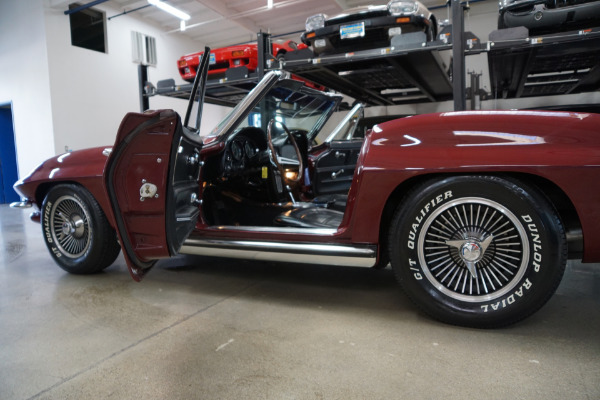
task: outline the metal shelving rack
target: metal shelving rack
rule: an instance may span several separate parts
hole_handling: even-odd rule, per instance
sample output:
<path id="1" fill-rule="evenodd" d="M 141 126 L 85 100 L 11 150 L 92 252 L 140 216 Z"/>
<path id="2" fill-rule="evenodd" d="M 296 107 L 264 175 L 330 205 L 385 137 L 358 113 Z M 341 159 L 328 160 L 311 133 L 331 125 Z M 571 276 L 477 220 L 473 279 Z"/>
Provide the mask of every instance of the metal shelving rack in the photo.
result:
<path id="1" fill-rule="evenodd" d="M 451 82 L 449 77 L 450 73 L 439 57 L 439 51 L 452 50 L 454 59 L 459 61 L 453 63 L 453 76 L 464 76 L 464 46 L 452 46 L 452 37 L 458 33 L 455 27 L 452 31 L 449 26 L 441 36 L 445 39 L 432 42 L 420 41 L 410 38 L 409 42 L 404 42 L 405 35 L 401 35 L 395 43 L 393 39 L 391 47 L 322 57 L 316 57 L 308 50 L 287 53 L 284 61 L 278 62 L 269 53 L 269 35 L 262 32 L 258 34 L 258 51 L 259 57 L 257 70 L 250 74 L 245 67 L 229 69 L 224 79 L 209 82 L 207 86 L 206 101 L 218 104 L 234 104 L 250 90 L 262 77 L 267 69 L 278 66 L 297 75 L 352 97 L 369 105 L 388 105 L 412 103 L 426 101 L 441 101 L 455 99 L 455 108 L 464 109 L 466 91 L 464 87 L 464 77 Z M 192 84 L 176 85 L 173 79 L 158 82 L 157 88 L 145 81 L 147 75 L 144 66 L 140 66 L 140 107 L 144 110 L 148 108 L 148 98 L 155 95 L 162 95 L 188 99 Z M 460 16 L 459 30 L 461 38 L 458 42 L 463 43 L 468 35 L 462 31 L 464 10 L 459 0 L 452 0 L 452 13 Z M 455 72 L 462 68 L 462 74 Z M 478 50 L 471 48 L 471 52 Z"/>
<path id="2" fill-rule="evenodd" d="M 369 105 L 389 105 L 430 101 L 443 101 L 452 99 L 453 89 L 448 70 L 437 53 L 442 50 L 452 50 L 452 45 L 437 41 L 423 44 L 413 48 L 391 47 L 315 58 L 309 50 L 288 53 L 283 61 L 270 60 L 273 67 L 278 67 L 306 79 L 357 99 Z M 246 67 L 230 68 L 223 79 L 208 81 L 207 88 L 206 101 L 218 104 L 232 104 L 248 93 L 268 68 L 260 68 L 262 64 L 259 59 L 259 67 L 254 73 L 249 73 Z M 173 79 L 158 82 L 156 89 L 147 85 L 145 96 L 161 95 L 188 99 L 192 84 L 177 85 Z M 268 35 L 262 34 L 264 38 L 268 40 Z"/>
<path id="3" fill-rule="evenodd" d="M 443 101 L 451 99 L 453 90 L 447 71 L 438 53 L 441 50 L 450 50 L 453 46 L 436 42 L 406 50 L 393 47 L 362 51 L 353 53 L 287 61 L 282 62 L 283 69 L 344 94 L 348 95 L 368 105 L 391 105 L 429 101 Z"/>
<path id="4" fill-rule="evenodd" d="M 600 28 L 533 37 L 524 28 L 508 29 L 491 32 L 489 42 L 483 43 L 471 33 L 464 31 L 464 5 L 458 0 L 451 0 L 452 14 L 456 16 L 454 25 L 445 28 L 434 42 L 418 41 L 414 37 L 393 39 L 391 47 L 316 57 L 308 49 L 287 53 L 281 62 L 269 54 L 270 38 L 266 33 L 258 33 L 258 69 L 251 73 L 244 67 L 230 68 L 223 79 L 207 81 L 206 102 L 224 105 L 234 105 L 248 93 L 269 69 L 278 67 L 311 81 L 352 97 L 368 105 L 392 105 L 453 100 L 455 111 L 466 110 L 465 56 L 487 52 L 493 97 L 512 98 L 576 93 L 597 90 L 600 86 Z M 140 102 L 142 110 L 148 109 L 148 97 L 159 95 L 188 99 L 193 84 L 176 85 L 173 79 L 158 82 L 157 88 L 147 82 L 145 67 L 140 66 Z M 450 69 L 445 66 L 440 57 L 441 51 L 451 51 L 453 61 Z"/>
<path id="5" fill-rule="evenodd" d="M 213 104 L 228 106 L 233 106 L 242 99 L 252 90 L 259 80 L 256 73 L 250 74 L 246 67 L 240 67 L 231 70 L 236 70 L 234 74 L 229 75 L 225 78 L 217 80 L 211 80 L 207 81 L 207 87 L 205 97 L 205 102 Z M 146 98 L 158 95 L 184 99 L 188 100 L 193 86 L 193 83 L 180 84 L 176 84 L 172 78 L 167 80 L 159 81 L 156 88 L 147 84 L 144 95 Z"/>
<path id="6" fill-rule="evenodd" d="M 493 32 L 488 43 L 488 61 L 493 95 L 499 98 L 513 98 L 568 94 L 593 91 L 600 88 L 600 27 L 535 37 L 529 37 L 527 32 L 514 30 L 514 34 L 500 31 Z"/>
<path id="7" fill-rule="evenodd" d="M 207 81 L 207 85 L 205 101 L 209 103 L 228 106 L 233 106 L 248 94 L 263 77 L 268 67 L 275 59 L 264 50 L 269 48 L 269 35 L 261 32 L 257 35 L 258 39 L 258 67 L 255 71 L 251 72 L 244 66 L 228 69 L 222 78 Z M 143 111 L 149 108 L 148 99 L 153 96 L 158 95 L 184 99 L 189 99 L 190 93 L 193 87 L 193 83 L 176 84 L 174 79 L 170 79 L 162 80 L 157 83 L 156 87 L 147 81 L 147 77 L 146 66 L 139 65 L 140 89 L 140 106 Z"/>

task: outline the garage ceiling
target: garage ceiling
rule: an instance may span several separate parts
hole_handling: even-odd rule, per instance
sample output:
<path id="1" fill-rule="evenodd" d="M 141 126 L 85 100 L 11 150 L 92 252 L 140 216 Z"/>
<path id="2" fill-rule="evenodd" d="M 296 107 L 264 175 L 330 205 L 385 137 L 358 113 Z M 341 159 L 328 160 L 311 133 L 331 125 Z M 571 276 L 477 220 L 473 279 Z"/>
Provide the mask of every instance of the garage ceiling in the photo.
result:
<path id="1" fill-rule="evenodd" d="M 304 31 L 306 17 L 319 13 L 323 13 L 332 16 L 352 7 L 373 4 L 387 4 L 386 0 L 274 0 L 273 9 L 267 9 L 267 0 L 166 0 L 165 2 L 189 14 L 191 18 L 187 23 L 187 30 L 180 32 L 178 19 L 152 6 L 145 7 L 149 3 L 145 0 L 109 0 L 106 4 L 122 12 L 129 11 L 141 8 L 132 15 L 152 22 L 162 27 L 167 34 L 184 35 L 198 41 L 200 47 L 206 45 L 215 48 L 256 40 L 256 33 L 260 31 L 268 32 L 275 36 L 283 35 L 281 39 L 292 39 L 299 41 L 300 31 Z M 420 0 L 428 7 L 437 7 L 445 4 L 445 0 Z M 67 8 L 72 1 L 55 0 L 53 6 Z M 78 0 L 83 4 L 89 3 L 93 0 Z"/>

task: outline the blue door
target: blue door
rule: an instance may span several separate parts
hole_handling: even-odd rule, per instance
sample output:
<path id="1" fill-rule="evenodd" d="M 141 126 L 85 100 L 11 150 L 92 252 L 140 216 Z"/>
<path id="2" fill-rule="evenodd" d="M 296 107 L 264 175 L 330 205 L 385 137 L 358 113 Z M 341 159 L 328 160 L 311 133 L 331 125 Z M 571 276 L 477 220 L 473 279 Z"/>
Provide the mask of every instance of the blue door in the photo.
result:
<path id="1" fill-rule="evenodd" d="M 14 134 L 12 114 L 12 110 L 10 105 L 0 106 L 0 204 L 18 201 L 19 197 L 12 187 L 18 178 L 15 141 Z"/>

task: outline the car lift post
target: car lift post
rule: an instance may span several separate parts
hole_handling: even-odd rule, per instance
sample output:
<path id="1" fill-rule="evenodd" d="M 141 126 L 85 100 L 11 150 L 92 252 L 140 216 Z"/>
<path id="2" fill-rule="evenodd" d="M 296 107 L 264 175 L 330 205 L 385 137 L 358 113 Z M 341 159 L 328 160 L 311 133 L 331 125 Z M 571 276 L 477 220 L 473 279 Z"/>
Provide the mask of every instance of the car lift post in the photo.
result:
<path id="1" fill-rule="evenodd" d="M 263 78 L 265 74 L 266 64 L 267 57 L 269 57 L 272 51 L 269 44 L 270 40 L 270 34 L 260 31 L 257 35 L 257 50 L 258 54 L 257 67 L 256 71 L 258 82 Z M 261 107 L 261 123 L 262 127 L 266 132 L 269 121 L 270 112 L 263 107 Z"/>
<path id="2" fill-rule="evenodd" d="M 270 34 L 260 31 L 257 35 L 257 46 L 258 58 L 257 67 L 256 71 L 258 80 L 259 82 L 264 76 L 265 72 L 267 55 L 271 55 L 271 50 L 269 44 Z"/>
<path id="3" fill-rule="evenodd" d="M 452 79 L 454 106 L 454 111 L 464 111 L 466 108 L 465 56 L 464 15 L 465 6 L 461 5 L 461 0 L 451 0 L 452 30 Z"/>
<path id="4" fill-rule="evenodd" d="M 139 90 L 140 108 L 142 113 L 150 108 L 149 105 L 149 100 L 145 93 L 144 89 L 147 81 L 148 81 L 148 76 L 147 72 L 148 66 L 139 63 L 138 68 L 138 76 Z"/>

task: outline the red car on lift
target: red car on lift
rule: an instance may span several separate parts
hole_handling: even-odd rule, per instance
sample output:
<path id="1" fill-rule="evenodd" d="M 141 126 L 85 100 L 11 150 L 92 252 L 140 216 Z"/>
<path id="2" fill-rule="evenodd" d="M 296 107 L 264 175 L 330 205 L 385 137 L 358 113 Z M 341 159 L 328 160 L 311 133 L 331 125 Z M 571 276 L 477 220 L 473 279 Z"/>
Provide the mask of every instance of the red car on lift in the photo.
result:
<path id="1" fill-rule="evenodd" d="M 196 126 L 190 126 L 193 95 L 183 122 L 172 109 L 125 115 L 113 147 L 75 151 L 47 160 L 14 187 L 24 200 L 16 206 L 37 206 L 33 218 L 41 223 L 43 236 L 53 260 L 70 273 L 96 273 L 112 264 L 121 248 L 133 278 L 140 281 L 157 260 L 181 254 L 191 254 L 287 262 L 370 267 L 392 267 L 406 294 L 427 314 L 448 323 L 479 327 L 498 327 L 519 321 L 543 307 L 559 285 L 568 257 L 590 262 L 600 262 L 600 173 L 599 114 L 532 111 L 451 112 L 410 117 L 378 124 L 361 139 L 355 133 L 361 110 L 355 108 L 333 132 L 325 125 L 342 98 L 314 89 L 280 71 L 271 71 L 204 139 L 198 135 L 202 106 L 197 107 Z M 197 93 L 201 104 L 209 60 L 204 56 L 191 93 Z M 322 144 L 314 144 L 314 137 L 323 131 L 330 134 Z"/>
<path id="2" fill-rule="evenodd" d="M 210 54 L 208 75 L 209 79 L 219 78 L 223 77 L 226 71 L 230 68 L 246 66 L 249 72 L 254 72 L 258 65 L 258 47 L 257 43 L 248 43 L 211 50 Z M 182 56 L 178 61 L 178 69 L 182 79 L 189 82 L 193 82 L 202 56 L 204 52 L 198 52 Z M 283 42 L 272 41 L 272 55 L 278 58 L 282 57 L 286 53 L 307 48 L 303 43 L 298 44 L 292 40 L 288 40 Z"/>

